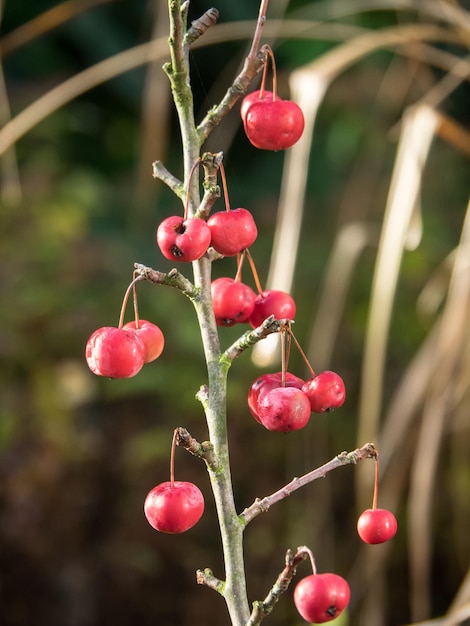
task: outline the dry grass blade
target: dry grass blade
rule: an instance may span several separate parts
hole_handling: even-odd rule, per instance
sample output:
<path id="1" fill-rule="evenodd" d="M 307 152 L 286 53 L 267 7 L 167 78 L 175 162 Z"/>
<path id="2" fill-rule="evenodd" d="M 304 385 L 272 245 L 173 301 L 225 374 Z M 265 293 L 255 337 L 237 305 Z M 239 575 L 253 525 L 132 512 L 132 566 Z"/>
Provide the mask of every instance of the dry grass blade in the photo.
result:
<path id="1" fill-rule="evenodd" d="M 359 410 L 358 440 L 377 440 L 379 419 L 381 408 L 387 343 L 394 300 L 401 262 L 411 218 L 415 209 L 421 184 L 423 170 L 437 124 L 436 112 L 425 105 L 408 110 L 404 117 L 403 125 L 387 201 L 373 280 L 369 318 L 365 342 Z M 358 471 L 358 499 L 361 504 L 368 500 L 368 495 L 362 494 L 365 489 L 369 495 L 370 479 Z"/>
<path id="2" fill-rule="evenodd" d="M 115 77 L 149 62 L 162 61 L 168 57 L 167 38 L 162 38 L 132 48 L 103 61 L 77 74 L 51 90 L 27 107 L 0 130 L 0 154 L 52 113 L 81 94 Z M 456 41 L 456 35 L 443 28 L 427 24 L 395 27 L 378 32 L 368 33 L 352 40 L 320 58 L 317 67 L 332 77 L 372 51 L 385 48 L 399 48 L 410 41 Z M 342 40 L 362 30 L 347 25 L 310 23 L 303 21 L 280 21 L 273 20 L 264 27 L 265 36 L 276 36 L 282 32 L 282 37 L 291 38 L 311 39 L 317 30 L 321 29 L 319 38 L 326 40 Z M 194 48 L 247 38 L 251 36 L 254 23 L 250 21 L 216 25 L 194 44 Z"/>
<path id="3" fill-rule="evenodd" d="M 22 46 L 43 35 L 83 12 L 102 4 L 115 1 L 116 0 L 68 0 L 60 4 L 45 12 L 2 37 L 0 41 L 0 52 L 2 56 L 6 56 Z"/>
<path id="4" fill-rule="evenodd" d="M 415 620 L 424 619 L 429 616 L 431 604 L 431 567 L 432 507 L 436 474 L 445 421 L 451 408 L 455 374 L 462 355 L 462 340 L 468 321 L 468 310 L 470 302 L 470 203 L 466 213 L 460 243 L 457 250 L 446 303 L 441 321 L 437 351 L 434 361 L 436 367 L 424 407 L 421 428 L 414 459 L 411 476 L 409 513 L 410 541 L 411 593 L 412 615 Z"/>
<path id="5" fill-rule="evenodd" d="M 357 262 L 361 254 L 367 246 L 377 246 L 378 232 L 375 227 L 364 223 L 353 222 L 347 224 L 339 230 L 332 248 L 325 273 L 320 295 L 318 308 L 314 323 L 312 327 L 307 356 L 315 366 L 320 371 L 328 368 L 330 362 L 342 315 L 346 298 L 356 267 Z"/>
<path id="6" fill-rule="evenodd" d="M 167 77 L 161 69 L 161 63 L 155 61 L 148 65 L 142 101 L 142 117 L 141 134 L 136 189 L 137 199 L 143 199 L 151 189 L 155 195 L 155 185 L 149 173 L 149 164 L 156 160 L 162 159 L 167 152 L 167 148 L 170 125 L 169 121 L 171 100 L 170 95 L 170 86 Z M 168 11 L 164 3 L 154 1 L 152 5 L 153 19 L 153 40 L 163 39 L 168 31 Z M 131 216 L 131 224 L 136 217 Z"/>

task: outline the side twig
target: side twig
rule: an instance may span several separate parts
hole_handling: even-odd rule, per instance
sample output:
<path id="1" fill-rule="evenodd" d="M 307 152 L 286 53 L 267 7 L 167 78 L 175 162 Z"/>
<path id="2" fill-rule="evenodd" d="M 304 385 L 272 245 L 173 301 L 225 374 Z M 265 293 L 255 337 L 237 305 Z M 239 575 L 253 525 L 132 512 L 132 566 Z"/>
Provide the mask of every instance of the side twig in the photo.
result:
<path id="1" fill-rule="evenodd" d="M 199 292 L 192 282 L 185 277 L 177 270 L 175 268 L 166 273 L 158 271 L 139 263 L 135 263 L 134 266 L 137 275 L 141 276 L 146 280 L 153 283 L 165 285 L 173 287 L 179 290 L 187 296 L 191 300 L 197 297 Z"/>
<path id="2" fill-rule="evenodd" d="M 355 464 L 365 458 L 377 458 L 377 450 L 374 444 L 368 443 L 362 447 L 350 452 L 343 452 L 322 466 L 294 479 L 282 488 L 272 494 L 261 499 L 256 499 L 253 504 L 244 510 L 240 515 L 240 519 L 244 521 L 245 525 L 260 514 L 269 510 L 272 505 L 282 500 L 298 489 L 319 478 L 323 478 L 327 473 L 339 467 L 351 464 Z"/>
<path id="3" fill-rule="evenodd" d="M 283 319 L 280 320 L 271 315 L 259 326 L 252 330 L 246 332 L 238 339 L 221 355 L 220 360 L 228 365 L 243 352 L 271 334 L 281 332 L 285 327 L 289 320 Z"/>
<path id="4" fill-rule="evenodd" d="M 210 468 L 215 471 L 217 468 L 218 463 L 212 445 L 209 441 L 199 442 L 193 437 L 190 434 L 185 428 L 179 427 L 176 432 L 176 445 L 183 447 L 194 456 L 205 461 Z"/>
<path id="5" fill-rule="evenodd" d="M 304 547 L 298 547 L 295 556 L 290 548 L 287 552 L 285 559 L 285 566 L 279 575 L 276 581 L 263 601 L 255 601 L 253 604 L 253 609 L 249 620 L 245 626 L 258 626 L 265 617 L 270 614 L 280 597 L 288 588 L 295 574 L 299 564 L 308 557 L 308 548 Z"/>

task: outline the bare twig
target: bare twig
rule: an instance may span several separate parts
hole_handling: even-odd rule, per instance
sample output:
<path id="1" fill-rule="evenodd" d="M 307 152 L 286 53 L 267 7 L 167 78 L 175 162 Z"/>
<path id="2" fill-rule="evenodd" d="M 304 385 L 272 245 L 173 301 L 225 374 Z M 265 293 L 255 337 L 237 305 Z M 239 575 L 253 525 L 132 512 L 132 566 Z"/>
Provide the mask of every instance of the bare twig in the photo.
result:
<path id="1" fill-rule="evenodd" d="M 212 444 L 209 441 L 199 442 L 193 437 L 190 434 L 185 428 L 179 427 L 176 432 L 176 444 L 183 447 L 194 456 L 205 461 L 207 465 L 211 467 L 211 469 L 215 471 L 217 467 L 217 460 L 215 456 Z"/>
<path id="2" fill-rule="evenodd" d="M 216 591 L 221 595 L 224 596 L 225 587 L 225 583 L 215 577 L 210 569 L 206 568 L 205 570 L 196 570 L 196 582 L 201 585 L 205 585 L 212 589 Z"/>
<path id="3" fill-rule="evenodd" d="M 263 601 L 255 601 L 253 604 L 253 609 L 249 620 L 245 626 L 258 626 L 265 617 L 270 614 L 280 597 L 288 588 L 295 574 L 299 564 L 308 557 L 310 551 L 305 547 L 298 547 L 295 556 L 290 548 L 287 552 L 285 559 L 285 566 L 279 575 L 266 597 Z"/>
<path id="4" fill-rule="evenodd" d="M 153 283 L 170 286 L 176 288 L 186 295 L 191 300 L 197 297 L 198 293 L 198 289 L 185 277 L 177 270 L 175 268 L 166 273 L 156 270 L 136 262 L 134 265 L 136 272 L 142 276 L 146 280 Z"/>
<path id="5" fill-rule="evenodd" d="M 350 452 L 344 451 L 322 466 L 294 479 L 282 488 L 272 494 L 261 499 L 256 499 L 253 504 L 248 507 L 241 513 L 240 518 L 247 524 L 261 513 L 268 511 L 272 505 L 282 500 L 298 489 L 319 478 L 323 478 L 326 474 L 335 469 L 345 465 L 354 464 L 364 459 L 377 457 L 377 450 L 374 444 L 368 443 L 362 447 Z"/>
<path id="6" fill-rule="evenodd" d="M 253 330 L 246 332 L 238 339 L 221 355 L 220 360 L 229 364 L 243 352 L 271 334 L 279 332 L 285 328 L 289 320 L 286 319 L 278 320 L 272 314 L 259 326 Z"/>
<path id="7" fill-rule="evenodd" d="M 249 53 L 246 58 L 242 71 L 238 75 L 230 86 L 219 104 L 209 111 L 198 127 L 198 131 L 202 140 L 207 138 L 212 130 L 221 120 L 234 105 L 241 95 L 245 94 L 249 86 L 256 75 L 262 68 L 265 62 L 265 53 L 260 50 L 260 46 L 261 34 L 266 21 L 266 16 L 269 0 L 262 0 L 260 6 L 258 18 Z"/>
<path id="8" fill-rule="evenodd" d="M 215 8 L 210 8 L 199 18 L 191 23 L 190 27 L 187 31 L 184 40 L 184 45 L 190 45 L 205 33 L 207 29 L 216 24 L 219 16 L 219 11 Z"/>
<path id="9" fill-rule="evenodd" d="M 182 181 L 181 181 L 168 171 L 161 161 L 156 161 L 152 163 L 152 174 L 153 178 L 157 178 L 166 184 L 177 197 L 184 201 L 186 193 L 184 185 Z"/>

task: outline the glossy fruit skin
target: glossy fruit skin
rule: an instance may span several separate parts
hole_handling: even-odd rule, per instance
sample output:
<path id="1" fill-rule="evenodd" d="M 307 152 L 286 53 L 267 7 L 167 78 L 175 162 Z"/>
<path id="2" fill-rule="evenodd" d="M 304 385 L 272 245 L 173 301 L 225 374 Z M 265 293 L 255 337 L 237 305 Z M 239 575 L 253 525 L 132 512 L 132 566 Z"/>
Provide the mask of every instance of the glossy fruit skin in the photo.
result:
<path id="1" fill-rule="evenodd" d="M 343 405 L 346 397 L 346 392 L 344 383 L 340 376 L 334 372 L 326 370 L 306 381 L 302 389 L 309 398 L 312 412 L 319 413 L 332 411 Z"/>
<path id="2" fill-rule="evenodd" d="M 253 311 L 249 319 L 250 324 L 254 329 L 261 324 L 267 318 L 272 315 L 277 319 L 283 319 L 294 320 L 296 312 L 296 305 L 294 299 L 286 292 L 278 290 L 266 290 L 257 295 Z"/>
<path id="3" fill-rule="evenodd" d="M 86 345 L 85 355 L 87 363 L 91 371 L 97 375 L 112 378 L 130 378 L 137 374 L 144 365 L 145 355 L 145 347 L 142 341 L 136 336 L 135 332 L 115 327 L 103 327 L 96 330 L 89 338 Z"/>
<path id="4" fill-rule="evenodd" d="M 222 255 L 227 257 L 234 256 L 243 250 L 250 247 L 256 239 L 258 232 L 253 216 L 247 209 L 242 208 L 238 208 L 228 211 L 222 211 L 214 213 L 208 218 L 207 225 L 211 232 L 211 246 Z"/>
<path id="5" fill-rule="evenodd" d="M 217 326 L 231 326 L 237 323 L 243 323 L 247 321 L 253 310 L 256 296 L 253 290 L 247 285 L 243 283 L 227 277 L 222 277 L 214 280 L 211 285 L 212 304 Z"/>
<path id="6" fill-rule="evenodd" d="M 261 102 L 272 102 L 274 99 L 274 95 L 272 91 L 265 90 L 264 89 L 262 93 L 261 90 L 256 90 L 246 95 L 243 99 L 240 108 L 240 115 L 243 122 L 245 122 L 246 116 L 248 110 L 253 104 Z M 276 96 L 275 100 L 280 100 L 279 96 Z"/>
<path id="7" fill-rule="evenodd" d="M 263 150 L 276 151 L 287 149 L 294 145 L 300 138 L 304 130 L 305 122 L 302 110 L 295 102 L 288 100 L 277 100 L 273 101 L 262 101 L 252 104 L 247 110 L 244 123 L 245 132 L 250 142 L 256 147 Z"/>
<path id="8" fill-rule="evenodd" d="M 272 389 L 260 394 L 258 399 L 257 410 L 260 423 L 266 428 L 271 431 L 285 433 L 301 429 L 308 423 L 311 414 L 309 401 L 306 395 L 299 389 L 295 387 L 281 386 Z"/>
<path id="9" fill-rule="evenodd" d="M 393 513 L 385 509 L 366 509 L 360 516 L 357 523 L 357 530 L 360 537 L 366 544 L 378 544 L 383 543 L 395 536 L 398 526 L 396 518 Z"/>
<path id="10" fill-rule="evenodd" d="M 261 395 L 267 391 L 282 386 L 282 372 L 278 372 L 276 373 L 269 373 L 260 375 L 251 385 L 248 391 L 247 402 L 250 411 L 255 420 L 261 423 L 258 413 L 258 402 Z M 289 372 L 286 372 L 285 377 L 285 386 L 290 387 L 294 387 L 301 389 L 304 382 L 302 379 Z"/>
<path id="11" fill-rule="evenodd" d="M 127 323 L 122 328 L 134 332 L 141 340 L 145 347 L 144 363 L 149 363 L 157 359 L 163 351 L 164 347 L 164 337 L 163 333 L 159 327 L 151 322 L 146 320 L 140 319 L 137 328 L 135 321 Z"/>
<path id="12" fill-rule="evenodd" d="M 350 599 L 350 589 L 347 581 L 343 578 L 333 573 L 323 573 L 321 574 L 313 574 L 300 580 L 296 586 L 294 592 L 294 603 L 300 615 L 308 622 L 318 624 L 331 621 L 338 617 L 347 606 Z"/>
<path id="13" fill-rule="evenodd" d="M 157 243 L 163 255 L 168 259 L 183 262 L 189 262 L 197 260 L 203 256 L 210 244 L 211 237 L 211 233 L 209 228 L 204 220 L 200 218 L 189 218 L 185 220 L 179 216 L 170 216 L 161 222 L 157 229 L 156 236 Z"/>
<path id="14" fill-rule="evenodd" d="M 156 486 L 147 495 L 144 505 L 144 513 L 150 525 L 158 531 L 173 534 L 182 533 L 194 526 L 200 519 L 204 511 L 204 498 L 199 488 L 194 483 L 183 481 L 174 481 L 174 483 L 167 481 Z"/>

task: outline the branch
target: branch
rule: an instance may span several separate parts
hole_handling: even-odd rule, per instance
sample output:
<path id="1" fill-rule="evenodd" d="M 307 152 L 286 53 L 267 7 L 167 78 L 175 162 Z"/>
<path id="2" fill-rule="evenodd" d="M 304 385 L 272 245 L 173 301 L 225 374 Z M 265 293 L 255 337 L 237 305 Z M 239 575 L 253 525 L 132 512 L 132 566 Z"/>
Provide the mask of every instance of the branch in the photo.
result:
<path id="1" fill-rule="evenodd" d="M 225 351 L 220 357 L 220 361 L 230 365 L 234 359 L 238 357 L 245 350 L 251 347 L 269 335 L 277 332 L 281 332 L 288 322 L 289 320 L 284 319 L 280 320 L 271 315 L 259 326 L 253 330 L 246 332 L 229 347 Z"/>
<path id="2" fill-rule="evenodd" d="M 185 428 L 179 427 L 176 433 L 176 445 L 184 447 L 189 452 L 196 457 L 204 460 L 209 467 L 214 471 L 217 469 L 218 463 L 211 443 L 207 441 L 200 443 L 193 437 L 190 434 Z"/>
<path id="3" fill-rule="evenodd" d="M 335 469 L 342 466 L 356 463 L 366 458 L 377 458 L 377 450 L 373 443 L 367 443 L 362 447 L 350 452 L 343 452 L 322 466 L 300 477 L 294 478 L 291 482 L 272 494 L 261 499 L 256 499 L 254 503 L 247 508 L 241 513 L 240 518 L 247 524 L 261 513 L 267 512 L 272 505 L 282 500 L 298 489 L 319 478 L 323 478 L 326 474 Z"/>
<path id="4" fill-rule="evenodd" d="M 256 75 L 262 68 L 265 62 L 266 56 L 264 52 L 259 50 L 262 30 L 266 21 L 266 14 L 269 0 L 262 0 L 260 6 L 258 18 L 249 54 L 246 58 L 242 70 L 230 86 L 220 103 L 209 111 L 198 127 L 197 130 L 202 141 L 206 139 L 214 128 L 234 105 L 241 96 L 245 94 L 250 84 Z"/>
<path id="5" fill-rule="evenodd" d="M 198 289 L 176 269 L 174 268 L 167 273 L 164 273 L 138 263 L 133 264 L 137 274 L 141 276 L 146 280 L 153 283 L 165 285 L 173 287 L 179 290 L 192 300 L 198 296 Z"/>
<path id="6" fill-rule="evenodd" d="M 181 181 L 168 171 L 161 161 L 155 161 L 152 165 L 152 174 L 153 178 L 158 178 L 168 186 L 173 193 L 183 201 L 184 201 L 186 195 L 186 191 L 184 185 Z"/>
<path id="7" fill-rule="evenodd" d="M 223 152 L 215 153 L 206 152 L 201 156 L 201 161 L 204 171 L 204 177 L 203 186 L 205 190 L 204 196 L 198 209 L 196 215 L 204 219 L 208 217 L 213 205 L 220 196 L 221 192 L 218 183 L 218 172 L 223 159 Z"/>
<path id="8" fill-rule="evenodd" d="M 282 570 L 273 586 L 263 601 L 255 601 L 253 604 L 253 610 L 246 626 L 258 626 L 265 617 L 270 614 L 280 597 L 288 588 L 295 574 L 299 564 L 308 557 L 309 551 L 307 547 L 298 547 L 295 556 L 290 549 L 286 553 L 284 570 Z"/>
<path id="9" fill-rule="evenodd" d="M 212 26 L 216 24 L 219 16 L 219 11 L 215 8 L 210 8 L 199 18 L 195 21 L 193 21 L 184 38 L 184 45 L 190 45 L 200 37 Z"/>
<path id="10" fill-rule="evenodd" d="M 196 582 L 201 585 L 205 585 L 212 589 L 216 591 L 221 595 L 224 596 L 225 588 L 225 583 L 215 577 L 210 569 L 206 568 L 205 570 L 196 570 Z"/>

